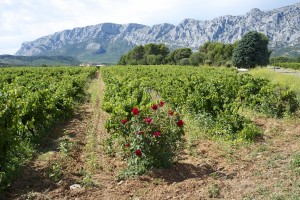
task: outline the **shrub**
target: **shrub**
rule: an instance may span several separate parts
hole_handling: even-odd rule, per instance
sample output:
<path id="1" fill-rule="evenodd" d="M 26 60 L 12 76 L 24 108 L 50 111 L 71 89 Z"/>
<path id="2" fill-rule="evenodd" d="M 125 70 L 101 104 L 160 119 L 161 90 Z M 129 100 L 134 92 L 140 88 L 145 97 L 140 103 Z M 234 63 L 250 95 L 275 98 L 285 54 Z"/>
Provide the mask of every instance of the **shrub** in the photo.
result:
<path id="1" fill-rule="evenodd" d="M 228 61 L 225 63 L 225 66 L 229 68 L 230 67 L 232 66 L 232 62 Z"/>
<path id="2" fill-rule="evenodd" d="M 204 64 L 205 63 L 207 65 L 212 65 L 213 62 L 210 60 L 205 60 Z"/>
<path id="3" fill-rule="evenodd" d="M 190 65 L 189 59 L 187 58 L 182 58 L 179 63 L 179 65 L 183 66 L 187 66 Z"/>
<path id="4" fill-rule="evenodd" d="M 189 61 L 190 65 L 194 66 L 198 66 L 203 63 L 203 57 L 200 53 L 196 52 L 197 53 L 193 53 L 189 58 Z"/>
<path id="5" fill-rule="evenodd" d="M 113 132 L 112 137 L 115 142 L 116 140 L 117 148 L 121 153 L 128 166 L 126 171 L 127 175 L 138 175 L 154 168 L 164 168 L 172 166 L 182 142 L 184 131 L 183 132 L 184 123 L 176 112 L 169 110 L 168 112 L 164 107 L 162 101 L 157 104 L 153 104 L 150 109 L 140 110 L 134 107 L 132 110 L 130 119 L 118 117 L 114 119 L 115 126 L 110 130 Z"/>

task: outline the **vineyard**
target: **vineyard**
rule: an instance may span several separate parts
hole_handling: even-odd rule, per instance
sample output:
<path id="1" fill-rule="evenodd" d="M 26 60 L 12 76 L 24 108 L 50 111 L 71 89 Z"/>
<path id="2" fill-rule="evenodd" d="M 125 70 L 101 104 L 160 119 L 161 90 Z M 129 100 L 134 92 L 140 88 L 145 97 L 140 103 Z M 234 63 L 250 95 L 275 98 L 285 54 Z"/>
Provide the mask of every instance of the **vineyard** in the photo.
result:
<path id="1" fill-rule="evenodd" d="M 13 175 L 21 164 L 29 158 L 33 152 L 33 147 L 40 138 L 47 134 L 47 130 L 58 121 L 72 116 L 76 103 L 85 98 L 85 88 L 87 80 L 95 76 L 96 69 L 88 68 L 5 68 L 0 70 L 0 164 L 0 182 L 2 187 L 8 185 Z"/>
<path id="2" fill-rule="evenodd" d="M 71 151 L 66 139 L 62 140 L 64 156 L 60 164 L 51 166 L 59 166 L 61 170 L 72 170 L 71 163 L 75 163 L 74 171 L 69 173 L 60 173 L 53 180 L 55 187 L 45 188 L 44 192 L 52 198 L 76 197 L 90 199 L 128 199 L 133 198 L 168 199 L 169 195 L 186 199 L 190 197 L 234 199 L 237 195 L 246 199 L 271 197 L 270 193 L 264 194 L 260 193 L 262 189 L 252 190 L 256 184 L 272 183 L 265 187 L 271 190 L 274 177 L 268 170 L 282 178 L 282 185 L 278 185 L 284 193 L 285 197 L 293 197 L 299 194 L 290 184 L 300 184 L 297 178 L 300 170 L 298 154 L 292 153 L 300 147 L 297 138 L 298 122 L 294 122 L 299 110 L 299 93 L 281 84 L 275 84 L 269 80 L 246 74 L 240 74 L 234 69 L 220 67 L 162 66 L 112 66 L 99 69 L 91 68 L 4 68 L 0 73 L 0 99 L 1 103 L 0 128 L 0 180 L 2 188 L 8 187 L 17 170 L 17 166 L 21 165 L 34 154 L 35 147 L 39 142 L 58 121 L 71 117 L 79 104 L 92 104 L 94 111 L 85 134 L 79 138 L 86 141 L 75 145 L 86 145 L 80 148 L 82 152 L 68 155 Z M 75 180 L 69 180 L 75 173 L 77 177 L 76 182 L 88 188 L 74 194 L 69 187 Z M 87 84 L 94 78 L 99 81 L 94 83 L 91 98 L 87 94 Z M 242 186 L 247 189 L 241 193 L 239 186 L 244 179 L 250 182 Z M 52 193 L 58 187 L 62 188 Z M 84 170 L 84 175 L 79 175 Z"/>
<path id="3" fill-rule="evenodd" d="M 256 79 L 249 75 L 240 75 L 234 70 L 229 70 L 225 68 L 212 68 L 178 67 L 172 66 L 164 67 L 160 66 L 158 67 L 153 66 L 149 67 L 118 67 L 103 69 L 103 75 L 107 90 L 104 99 L 103 109 L 114 116 L 131 118 L 131 110 L 134 106 L 145 107 L 154 100 L 161 99 L 169 104 L 170 108 L 191 116 L 212 136 L 223 137 L 232 140 L 253 140 L 259 133 L 259 129 L 257 129 L 253 123 L 244 117 L 241 112 L 241 108 L 247 108 L 264 114 L 268 116 L 280 118 L 284 116 L 289 115 L 297 111 L 299 104 L 296 98 L 296 93 L 273 84 L 265 79 Z M 113 126 L 114 122 L 110 122 L 107 127 Z"/>
<path id="4" fill-rule="evenodd" d="M 298 110 L 299 103 L 295 92 L 271 83 L 265 79 L 256 79 L 249 75 L 240 75 L 234 70 L 229 70 L 225 68 L 203 68 L 166 66 L 132 67 L 115 67 L 103 69 L 102 73 L 107 90 L 104 97 L 103 109 L 111 115 L 111 119 L 107 121 L 106 126 L 111 135 L 108 141 L 110 153 L 122 153 L 129 166 L 122 176 L 129 176 L 133 174 L 141 174 L 148 169 L 161 167 L 173 160 L 172 156 L 163 155 L 159 152 L 171 152 L 176 155 L 176 147 L 173 151 L 159 146 L 159 142 L 163 141 L 164 147 L 171 143 L 174 148 L 181 142 L 180 130 L 174 129 L 172 125 L 167 124 L 164 120 L 169 121 L 175 120 L 169 117 L 165 119 L 163 115 L 157 113 L 160 104 L 167 104 L 171 113 L 175 111 L 181 115 L 192 118 L 199 128 L 206 133 L 208 138 L 219 138 L 232 141 L 252 141 L 262 134 L 262 130 L 249 119 L 244 116 L 242 110 L 247 109 L 258 112 L 270 117 L 280 118 L 291 115 Z M 154 119 L 153 128 L 136 118 L 133 109 L 145 111 L 152 108 L 152 112 L 144 116 L 145 121 Z M 153 155 L 154 150 L 147 150 L 152 148 L 162 150 Z M 145 155 L 141 158 L 141 153 L 145 150 Z M 136 154 L 137 150 L 139 152 L 138 161 Z M 154 134 L 153 140 L 149 139 Z M 161 136 L 157 139 L 157 133 Z M 158 163 L 165 159 L 164 163 Z M 167 130 L 172 131 L 170 135 Z M 126 125 L 129 121 L 131 125 Z"/>

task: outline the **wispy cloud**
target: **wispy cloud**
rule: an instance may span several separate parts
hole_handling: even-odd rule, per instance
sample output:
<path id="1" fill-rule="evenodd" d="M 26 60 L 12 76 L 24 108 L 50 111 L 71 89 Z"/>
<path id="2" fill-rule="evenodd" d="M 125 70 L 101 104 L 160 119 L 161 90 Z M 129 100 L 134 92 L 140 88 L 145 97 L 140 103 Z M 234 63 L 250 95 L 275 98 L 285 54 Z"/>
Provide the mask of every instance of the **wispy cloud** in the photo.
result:
<path id="1" fill-rule="evenodd" d="M 22 42 L 26 41 L 30 41 L 42 36 L 67 29 L 107 22 L 119 23 L 123 24 L 133 22 L 148 25 L 152 25 L 165 22 L 174 24 L 176 25 L 186 18 L 192 18 L 202 20 L 208 20 L 219 16 L 231 14 L 232 15 L 239 15 L 244 14 L 252 8 L 256 7 L 266 11 L 274 8 L 292 4 L 298 2 L 297 0 L 263 0 L 254 0 L 250 1 L 246 0 L 188 0 L 184 1 L 180 0 L 103 0 L 10 0 L 2 0 L 0 3 L 0 54 L 9 53 L 14 53 L 20 47 Z"/>

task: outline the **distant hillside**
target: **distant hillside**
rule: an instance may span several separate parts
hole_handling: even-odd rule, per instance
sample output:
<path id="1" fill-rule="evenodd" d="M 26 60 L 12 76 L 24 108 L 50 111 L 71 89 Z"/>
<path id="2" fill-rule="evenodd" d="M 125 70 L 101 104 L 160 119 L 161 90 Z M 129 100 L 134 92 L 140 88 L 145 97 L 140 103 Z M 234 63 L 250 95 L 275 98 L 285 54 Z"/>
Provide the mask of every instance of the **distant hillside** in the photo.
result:
<path id="1" fill-rule="evenodd" d="M 59 65 L 66 66 L 72 66 L 79 65 L 80 61 L 72 57 L 68 56 L 22 56 L 4 55 L 0 55 L 0 66 L 40 66 L 44 65 L 51 66 L 55 66 Z"/>
<path id="2" fill-rule="evenodd" d="M 16 54 L 29 56 L 38 55 L 56 55 L 73 56 L 79 60 L 87 62 L 108 63 L 116 63 L 120 56 L 137 45 L 143 45 L 149 43 L 163 43 L 172 49 L 180 47 L 189 47 L 195 50 L 208 41 L 215 41 L 227 43 L 232 43 L 242 38 L 244 34 L 252 30 L 264 33 L 270 39 L 270 48 L 274 50 L 276 55 L 291 55 L 295 56 L 300 55 L 300 3 L 268 11 L 262 11 L 258 9 L 254 9 L 242 16 L 224 16 L 216 18 L 212 20 L 203 20 L 185 19 L 177 26 L 167 23 L 155 25 L 151 27 L 139 24 L 128 24 L 124 25 L 109 23 L 101 24 L 57 32 L 51 35 L 45 36 L 31 42 L 25 42 Z"/>

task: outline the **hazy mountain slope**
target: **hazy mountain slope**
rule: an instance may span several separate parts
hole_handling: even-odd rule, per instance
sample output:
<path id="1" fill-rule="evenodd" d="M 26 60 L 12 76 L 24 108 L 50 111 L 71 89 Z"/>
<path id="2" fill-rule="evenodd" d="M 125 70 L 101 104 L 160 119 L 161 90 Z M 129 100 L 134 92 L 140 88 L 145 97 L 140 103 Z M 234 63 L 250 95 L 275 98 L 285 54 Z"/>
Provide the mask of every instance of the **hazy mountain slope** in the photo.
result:
<path id="1" fill-rule="evenodd" d="M 39 66 L 43 65 L 52 66 L 62 65 L 63 66 L 70 66 L 79 65 L 80 61 L 72 57 L 60 56 L 20 56 L 4 55 L 0 55 L 0 67 L 3 66 Z"/>

